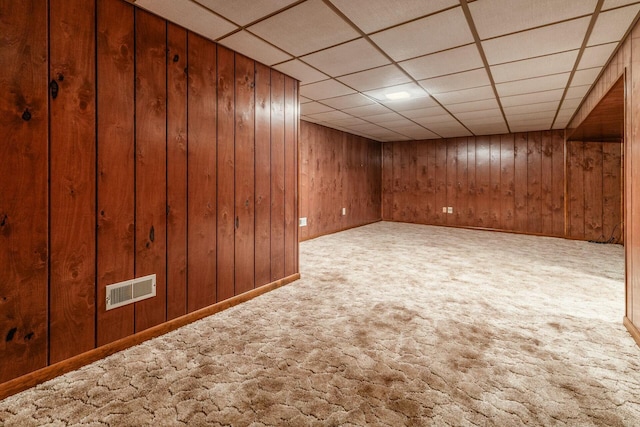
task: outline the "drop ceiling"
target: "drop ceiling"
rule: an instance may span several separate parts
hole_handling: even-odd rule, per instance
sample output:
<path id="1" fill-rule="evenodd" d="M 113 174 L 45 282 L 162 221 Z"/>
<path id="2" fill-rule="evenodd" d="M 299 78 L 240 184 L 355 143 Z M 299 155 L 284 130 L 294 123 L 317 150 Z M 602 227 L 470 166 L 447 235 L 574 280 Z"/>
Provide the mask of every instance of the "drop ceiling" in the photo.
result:
<path id="1" fill-rule="evenodd" d="M 556 129 L 564 129 L 604 67 L 640 13 L 640 0 L 137 0 L 129 0 L 139 6 L 300 80 L 301 119 L 380 141 L 395 141 Z M 386 95 L 398 93 L 407 98 L 391 100 Z"/>

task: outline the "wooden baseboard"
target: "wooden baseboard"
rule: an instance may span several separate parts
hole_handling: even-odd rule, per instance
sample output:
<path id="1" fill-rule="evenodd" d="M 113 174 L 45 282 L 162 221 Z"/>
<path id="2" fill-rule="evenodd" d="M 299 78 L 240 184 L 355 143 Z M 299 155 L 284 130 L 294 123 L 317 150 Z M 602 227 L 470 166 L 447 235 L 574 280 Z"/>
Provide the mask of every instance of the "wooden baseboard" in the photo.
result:
<path id="1" fill-rule="evenodd" d="M 193 322 L 222 311 L 252 299 L 256 297 L 300 279 L 300 273 L 292 275 L 204 308 L 116 341 L 94 349 L 73 357 L 11 380 L 0 385 L 0 400 L 91 363 L 128 348 L 172 331 Z"/>
<path id="2" fill-rule="evenodd" d="M 637 344 L 639 347 L 640 345 L 640 331 L 631 321 L 627 316 L 624 316 L 623 320 L 623 324 L 626 328 Z"/>
<path id="3" fill-rule="evenodd" d="M 382 219 L 377 219 L 343 228 L 331 231 L 324 233 L 310 235 L 299 239 L 299 242 L 310 240 L 327 235 L 329 235 L 349 230 L 371 224 L 383 221 Z"/>

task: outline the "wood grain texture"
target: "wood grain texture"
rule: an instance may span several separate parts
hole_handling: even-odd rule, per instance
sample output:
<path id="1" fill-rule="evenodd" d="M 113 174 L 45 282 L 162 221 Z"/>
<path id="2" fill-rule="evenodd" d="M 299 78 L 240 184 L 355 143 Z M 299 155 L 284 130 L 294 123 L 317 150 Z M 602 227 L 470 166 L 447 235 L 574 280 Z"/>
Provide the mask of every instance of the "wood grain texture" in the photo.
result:
<path id="1" fill-rule="evenodd" d="M 552 203 L 552 235 L 557 236 L 564 236 L 565 230 L 565 163 L 566 165 L 564 139 L 562 133 L 558 132 L 551 132 L 552 146 L 552 169 L 551 173 Z"/>
<path id="2" fill-rule="evenodd" d="M 255 287 L 263 286 L 271 281 L 271 130 L 271 77 L 270 68 L 256 62 L 255 92 L 255 202 Z"/>
<path id="3" fill-rule="evenodd" d="M 216 302 L 216 268 L 216 226 L 217 208 L 216 188 L 217 140 L 216 131 L 217 113 L 216 90 L 216 46 L 206 39 L 192 33 L 188 33 L 188 177 L 188 249 L 187 272 L 188 277 L 187 300 L 187 312 L 193 312 Z"/>
<path id="4" fill-rule="evenodd" d="M 476 173 L 477 203 L 477 210 L 475 222 L 475 226 L 487 228 L 491 228 L 491 152 L 491 136 L 481 136 L 476 138 Z"/>
<path id="5" fill-rule="evenodd" d="M 611 236 L 617 242 L 623 243 L 622 224 L 623 219 L 622 210 L 622 196 L 623 192 L 622 177 L 622 152 L 623 144 L 617 143 L 610 143 L 606 144 L 602 144 L 603 161 L 603 204 L 602 209 L 603 215 L 602 226 L 604 236 Z"/>
<path id="6" fill-rule="evenodd" d="M 501 199 L 501 135 L 492 135 L 490 139 L 490 188 L 489 190 L 491 197 L 489 224 L 489 228 L 501 229 L 505 227 L 502 222 Z"/>
<path id="7" fill-rule="evenodd" d="M 584 148 L 581 143 L 567 143 L 567 178 L 569 191 L 568 192 L 568 236 L 575 238 L 582 238 L 584 235 L 584 181 L 583 164 Z"/>
<path id="8" fill-rule="evenodd" d="M 526 229 L 534 233 L 542 233 L 542 215 L 541 211 L 542 207 L 541 187 L 542 173 L 541 165 L 542 159 L 541 132 L 529 132 L 527 142 L 527 191 L 526 195 L 527 203 L 527 214 L 528 224 Z"/>
<path id="9" fill-rule="evenodd" d="M 554 140 L 548 131 L 541 134 L 541 179 L 540 184 L 541 206 L 541 233 L 548 235 L 554 235 L 554 215 L 555 209 L 553 197 L 554 197 L 554 179 L 561 181 L 553 172 Z"/>
<path id="10" fill-rule="evenodd" d="M 136 215 L 136 247 L 135 272 L 136 278 L 156 273 L 156 297 L 135 303 L 135 328 L 136 332 L 158 325 L 166 321 L 166 260 L 167 201 L 166 184 L 167 138 L 166 125 L 167 121 L 166 60 L 167 56 L 166 33 L 166 21 L 137 8 L 135 17 L 136 31 L 136 165 L 135 173 L 136 195 L 135 211 Z"/>
<path id="11" fill-rule="evenodd" d="M 477 195 L 476 172 L 476 142 L 474 138 L 467 138 L 467 178 L 468 186 L 467 191 L 468 197 L 466 219 L 465 221 L 466 225 L 473 226 L 475 222 L 475 217 L 477 210 Z"/>
<path id="12" fill-rule="evenodd" d="M 393 213 L 393 145 L 391 144 L 381 144 L 382 156 L 382 220 L 391 220 Z M 306 127 L 310 127 L 307 122 L 301 122 L 302 130 Z M 305 141 L 301 138 L 301 147 Z M 308 147 L 312 144 L 308 143 L 304 145 Z"/>
<path id="13" fill-rule="evenodd" d="M 235 212 L 236 217 L 235 232 L 235 291 L 236 295 L 252 290 L 255 286 L 255 216 L 254 209 L 255 179 L 255 102 L 254 98 L 255 76 L 255 70 L 254 61 L 236 53 L 235 80 Z"/>
<path id="14" fill-rule="evenodd" d="M 2 138 L 0 149 L 2 189 L 0 193 L 0 338 L 0 384 L 45 366 L 47 362 L 47 330 L 48 264 L 47 241 L 48 228 L 47 185 L 48 114 L 47 91 L 47 2 L 42 0 L 28 0 L 17 2 L 5 1 L 0 3 L 0 73 L 0 85 L 8 90 L 0 99 L 0 126 Z M 30 116 L 28 120 L 22 119 L 26 111 Z"/>
<path id="15" fill-rule="evenodd" d="M 187 127 L 187 63 L 187 31 L 173 24 L 168 24 L 167 31 L 168 50 L 167 55 L 167 320 L 171 320 L 187 313 L 187 211 L 188 199 L 187 176 L 188 172 L 187 165 L 188 140 Z"/>
<path id="16" fill-rule="evenodd" d="M 464 226 L 469 224 L 468 219 L 469 194 L 468 191 L 468 141 L 466 137 L 457 138 L 456 145 L 456 153 L 457 163 L 455 193 L 456 195 L 454 212 L 456 223 Z"/>
<path id="17" fill-rule="evenodd" d="M 583 172 L 585 189 L 584 196 L 584 224 L 585 238 L 591 240 L 605 240 L 602 228 L 603 198 L 603 178 L 602 143 L 584 142 L 584 149 Z"/>
<path id="18" fill-rule="evenodd" d="M 285 244 L 284 267 L 284 276 L 289 276 L 296 273 L 296 268 L 297 236 L 298 220 L 296 216 L 297 194 L 297 178 L 298 172 L 296 168 L 296 148 L 297 144 L 295 106 L 298 101 L 296 95 L 295 88 L 297 84 L 295 80 L 285 75 L 284 88 L 284 189 L 285 196 L 284 205 L 284 238 Z"/>
<path id="19" fill-rule="evenodd" d="M 300 228 L 300 241 L 381 220 L 383 198 L 382 193 L 382 162 L 387 161 L 382 157 L 385 144 L 337 131 L 315 124 L 301 121 L 300 152 L 300 217 L 308 218 L 308 225 Z M 346 207 L 346 216 L 340 215 L 340 207 Z M 392 177 L 388 174 L 385 180 L 392 181 Z M 391 174 L 392 168 L 384 173 Z"/>
<path id="20" fill-rule="evenodd" d="M 271 281 L 284 276 L 285 266 L 285 151 L 285 120 L 284 105 L 285 77 L 282 73 L 272 70 L 271 75 L 271 199 Z"/>
<path id="21" fill-rule="evenodd" d="M 235 55 L 233 51 L 221 46 L 217 46 L 217 95 L 218 103 L 217 126 L 218 137 L 217 148 L 217 287 L 217 300 L 221 301 L 233 297 L 235 293 L 235 171 L 235 151 L 234 147 L 235 131 L 234 119 L 235 115 Z"/>
<path id="22" fill-rule="evenodd" d="M 92 349 L 95 345 L 95 326 L 96 304 L 95 286 L 96 260 L 96 187 L 95 183 L 96 163 L 96 124 L 95 73 L 96 63 L 95 28 L 95 5 L 81 0 L 50 0 L 50 76 L 57 81 L 59 91 L 56 99 L 50 99 L 50 253 L 49 361 L 54 363 Z"/>
<path id="23" fill-rule="evenodd" d="M 527 155 L 528 147 L 528 135 L 524 133 L 516 133 L 514 139 L 514 231 L 525 232 L 529 224 L 527 215 L 528 213 L 527 201 L 528 185 L 528 173 L 527 175 L 528 163 Z"/>
<path id="24" fill-rule="evenodd" d="M 502 227 L 506 230 L 515 230 L 515 183 L 514 179 L 515 175 L 515 163 L 514 138 L 514 134 L 505 134 L 501 136 L 501 190 L 500 205 L 502 220 Z"/>
<path id="25" fill-rule="evenodd" d="M 98 3 L 97 16 L 97 73 L 98 91 L 97 104 L 99 113 L 97 127 L 98 173 L 97 188 L 98 196 L 97 237 L 97 346 L 104 345 L 134 333 L 134 305 L 127 305 L 106 312 L 106 286 L 134 278 L 135 199 L 134 154 L 135 125 L 134 87 L 135 83 L 134 68 L 134 7 L 119 0 L 107 0 Z"/>

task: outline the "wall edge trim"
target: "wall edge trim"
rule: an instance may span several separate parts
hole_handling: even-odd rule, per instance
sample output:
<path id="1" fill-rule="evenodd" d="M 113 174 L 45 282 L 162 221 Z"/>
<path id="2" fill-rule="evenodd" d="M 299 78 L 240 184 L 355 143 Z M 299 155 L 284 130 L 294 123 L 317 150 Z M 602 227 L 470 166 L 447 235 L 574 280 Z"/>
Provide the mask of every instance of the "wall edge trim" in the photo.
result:
<path id="1" fill-rule="evenodd" d="M 640 331 L 632 322 L 627 316 L 623 316 L 623 324 L 632 337 L 635 341 L 638 346 L 640 346 Z"/>
<path id="2" fill-rule="evenodd" d="M 294 274 L 217 303 L 132 335 L 83 353 L 73 357 L 13 379 L 0 385 L 0 400 L 77 369 L 113 354 L 162 335 L 214 314 L 235 306 L 300 279 L 300 273 Z"/>

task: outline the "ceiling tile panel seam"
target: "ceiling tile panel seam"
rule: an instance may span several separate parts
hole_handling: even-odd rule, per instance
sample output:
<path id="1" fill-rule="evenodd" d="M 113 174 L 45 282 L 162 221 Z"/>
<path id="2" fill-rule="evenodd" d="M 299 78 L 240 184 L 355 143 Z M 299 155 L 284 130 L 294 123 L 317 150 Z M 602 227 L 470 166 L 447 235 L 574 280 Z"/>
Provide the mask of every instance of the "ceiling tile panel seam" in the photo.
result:
<path id="1" fill-rule="evenodd" d="M 604 0 L 598 0 L 593 14 L 592 14 L 590 22 L 584 37 L 583 42 L 577 56 L 573 67 L 562 95 L 551 125 L 551 128 L 553 128 L 567 93 L 570 87 L 577 69 L 581 60 L 598 17 L 601 11 Z M 597 79 L 590 85 L 593 86 L 597 80 Z M 580 109 L 577 107 L 574 114 Z"/>
<path id="2" fill-rule="evenodd" d="M 489 37 L 479 40 L 485 41 L 489 41 L 501 38 L 515 35 L 552 26 L 560 24 L 566 23 L 577 20 L 592 16 L 591 14 L 585 14 L 569 18 L 552 22 L 546 24 L 540 25 L 525 29 L 503 34 L 496 36 Z"/>
<path id="3" fill-rule="evenodd" d="M 482 46 L 480 38 L 468 5 L 467 0 L 460 0 L 460 4 L 476 44 L 476 46 L 481 57 L 493 91 L 506 126 L 509 133 L 511 132 L 497 89 L 486 55 Z"/>
<path id="4" fill-rule="evenodd" d="M 381 48 L 376 43 L 372 41 L 368 35 L 353 22 L 329 0 L 321 0 L 355 30 L 362 35 L 362 37 L 389 60 L 391 64 L 395 66 L 408 77 L 411 81 L 413 83 L 423 90 L 432 99 L 468 131 L 474 134 L 463 123 L 436 99 L 431 96 L 428 91 L 421 86 L 416 79 L 412 76 L 403 68 Z M 407 117 L 400 113 L 391 109 L 393 111 L 416 124 L 433 133 L 441 137 L 441 135 Z M 453 9 L 459 6 L 455 6 L 426 16 L 434 15 L 444 11 Z M 379 102 L 363 93 L 361 94 L 377 103 Z M 358 91 L 356 92 L 360 93 L 362 92 Z"/>

